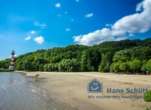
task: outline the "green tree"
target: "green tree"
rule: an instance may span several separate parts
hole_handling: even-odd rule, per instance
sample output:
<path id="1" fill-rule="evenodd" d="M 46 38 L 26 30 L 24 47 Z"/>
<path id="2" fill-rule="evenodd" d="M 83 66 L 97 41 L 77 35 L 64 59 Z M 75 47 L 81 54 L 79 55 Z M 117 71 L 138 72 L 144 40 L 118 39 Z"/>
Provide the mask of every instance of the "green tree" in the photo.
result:
<path id="1" fill-rule="evenodd" d="M 131 50 L 122 50 L 117 52 L 116 52 L 113 58 L 114 63 L 115 62 L 120 62 L 118 61 L 122 62 L 129 61 L 131 57 Z"/>
<path id="2" fill-rule="evenodd" d="M 51 63 L 44 65 L 44 71 L 48 71 L 52 72 L 53 71 L 59 71 L 58 66 L 58 64 L 56 63 Z"/>
<path id="3" fill-rule="evenodd" d="M 135 72 L 140 72 L 141 70 L 142 63 L 139 59 L 135 59 L 128 62 L 129 67 L 129 71 L 134 73 Z"/>
<path id="4" fill-rule="evenodd" d="M 113 72 L 117 72 L 115 73 L 120 72 L 119 65 L 120 67 L 120 62 L 114 62 L 116 63 L 112 63 L 110 67 L 110 71 Z"/>
<path id="5" fill-rule="evenodd" d="M 121 62 L 119 66 L 119 71 L 122 72 L 128 72 L 129 68 L 127 62 Z"/>
<path id="6" fill-rule="evenodd" d="M 89 70 L 88 67 L 89 69 L 88 65 L 90 62 L 88 58 L 87 50 L 86 52 L 85 50 L 82 54 L 81 59 L 81 70 L 84 71 L 88 71 Z"/>
<path id="7" fill-rule="evenodd" d="M 10 61 L 11 60 L 8 59 L 0 61 L 0 68 L 3 69 L 8 69 L 10 62 Z"/>
<path id="8" fill-rule="evenodd" d="M 24 58 L 23 63 L 22 65 L 24 70 L 29 71 L 34 71 L 38 70 L 38 63 L 37 65 L 34 61 L 34 56 L 32 55 L 30 55 L 26 58 Z"/>
<path id="9" fill-rule="evenodd" d="M 111 52 L 107 52 L 107 53 L 102 54 L 101 62 L 99 66 L 99 71 L 102 72 L 109 72 L 110 70 L 110 65 L 112 61 L 112 53 Z"/>
<path id="10" fill-rule="evenodd" d="M 25 61 L 24 61 L 23 65 L 23 69 L 27 71 L 32 71 L 36 70 L 35 67 L 32 63 L 33 62 Z"/>
<path id="11" fill-rule="evenodd" d="M 151 59 L 149 60 L 143 65 L 142 69 L 145 73 L 150 74 L 151 74 Z"/>
<path id="12" fill-rule="evenodd" d="M 84 71 L 98 71 L 98 67 L 100 63 L 101 59 L 101 56 L 99 51 L 95 49 L 89 49 L 85 51 L 83 51 L 81 58 L 81 70 Z"/>
<path id="13" fill-rule="evenodd" d="M 151 39 L 146 39 L 148 40 L 129 40 L 117 41 L 105 42 L 98 45 L 90 46 L 75 45 L 71 45 L 66 47 L 53 48 L 49 49 L 44 49 L 29 53 L 22 55 L 17 57 L 16 66 L 17 70 L 38 71 L 90 71 L 99 71 L 108 72 L 109 70 L 115 72 L 128 72 L 126 71 L 133 72 L 145 72 L 149 73 L 150 71 L 150 66 L 149 59 L 151 59 Z M 8 69 L 10 63 L 10 59 L 8 59 L 0 61 L 0 66 L 1 70 L 6 69 Z"/>
<path id="14" fill-rule="evenodd" d="M 59 71 L 69 72 L 76 71 L 74 72 L 79 71 L 80 71 L 80 65 L 77 61 L 76 59 L 64 59 L 60 62 L 59 63 L 58 65 Z"/>

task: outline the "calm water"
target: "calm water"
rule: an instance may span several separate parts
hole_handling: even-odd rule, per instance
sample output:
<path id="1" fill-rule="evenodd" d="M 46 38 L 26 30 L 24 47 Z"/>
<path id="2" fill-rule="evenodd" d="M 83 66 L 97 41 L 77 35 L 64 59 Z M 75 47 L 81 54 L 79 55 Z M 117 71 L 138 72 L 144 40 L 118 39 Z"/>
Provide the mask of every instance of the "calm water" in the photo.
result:
<path id="1" fill-rule="evenodd" d="M 29 79 L 22 75 L 17 73 L 0 73 L 0 110 L 57 110 L 54 106 L 53 108 L 53 103 L 48 98 L 45 91 L 43 90 L 42 90 L 33 84 L 33 82 L 29 80 Z"/>

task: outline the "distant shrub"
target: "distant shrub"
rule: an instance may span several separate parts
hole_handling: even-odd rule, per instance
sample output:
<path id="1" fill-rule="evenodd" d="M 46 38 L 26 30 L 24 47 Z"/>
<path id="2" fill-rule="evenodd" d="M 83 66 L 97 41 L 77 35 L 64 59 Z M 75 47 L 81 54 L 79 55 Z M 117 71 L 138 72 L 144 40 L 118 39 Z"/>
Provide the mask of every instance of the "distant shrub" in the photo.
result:
<path id="1" fill-rule="evenodd" d="M 151 90 L 150 90 L 144 93 L 144 100 L 147 102 L 151 102 Z"/>

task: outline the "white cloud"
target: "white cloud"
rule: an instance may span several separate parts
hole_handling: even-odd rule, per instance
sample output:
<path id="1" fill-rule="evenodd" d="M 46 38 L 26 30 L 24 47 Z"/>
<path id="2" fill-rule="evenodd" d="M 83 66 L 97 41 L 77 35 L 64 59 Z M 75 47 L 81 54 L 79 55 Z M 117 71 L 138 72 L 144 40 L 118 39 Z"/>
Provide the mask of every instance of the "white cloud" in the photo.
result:
<path id="1" fill-rule="evenodd" d="M 106 24 L 105 27 L 109 27 L 108 28 L 112 27 L 112 24 Z"/>
<path id="2" fill-rule="evenodd" d="M 45 23 L 43 23 L 36 21 L 34 22 L 34 26 L 38 27 L 42 29 L 46 29 L 47 28 L 47 24 Z"/>
<path id="3" fill-rule="evenodd" d="M 27 36 L 25 39 L 26 41 L 31 40 L 31 36 Z"/>
<path id="4" fill-rule="evenodd" d="M 142 2 L 138 4 L 137 3 L 136 10 L 138 12 L 144 10 L 142 8 L 142 4 L 143 6 Z"/>
<path id="5" fill-rule="evenodd" d="M 61 2 L 60 4 L 59 2 L 55 4 L 56 9 L 57 8 L 61 8 Z"/>
<path id="6" fill-rule="evenodd" d="M 36 34 L 36 31 L 33 30 L 29 32 L 32 34 Z"/>
<path id="7" fill-rule="evenodd" d="M 25 40 L 28 41 L 30 40 L 37 35 L 37 32 L 35 30 L 31 30 L 31 31 L 27 33 L 27 37 L 25 37 Z"/>
<path id="8" fill-rule="evenodd" d="M 86 18 L 90 18 L 94 16 L 94 14 L 93 13 L 89 13 L 85 15 Z"/>
<path id="9" fill-rule="evenodd" d="M 129 36 L 130 38 L 132 34 L 133 35 L 137 33 L 143 33 L 149 31 L 151 28 L 151 0 L 144 0 L 144 1 L 138 4 L 136 8 L 136 13 L 126 16 L 122 18 L 117 21 L 110 27 L 103 28 L 93 32 L 83 35 L 74 36 L 74 41 L 80 44 L 89 45 L 97 44 L 106 41 L 110 41 L 115 40 L 113 41 L 127 39 Z"/>
<path id="10" fill-rule="evenodd" d="M 27 37 L 25 37 L 26 42 L 27 41 L 31 40 L 37 43 L 38 44 L 43 44 L 45 41 L 44 37 L 40 35 L 37 31 L 31 30 L 33 31 L 29 31 L 27 34 Z"/>
<path id="11" fill-rule="evenodd" d="M 72 30 L 70 28 L 66 28 L 65 31 L 68 32 Z"/>
<path id="12" fill-rule="evenodd" d="M 44 42 L 45 41 L 43 36 L 39 36 L 35 38 L 34 37 L 34 41 L 39 44 L 43 44 Z"/>

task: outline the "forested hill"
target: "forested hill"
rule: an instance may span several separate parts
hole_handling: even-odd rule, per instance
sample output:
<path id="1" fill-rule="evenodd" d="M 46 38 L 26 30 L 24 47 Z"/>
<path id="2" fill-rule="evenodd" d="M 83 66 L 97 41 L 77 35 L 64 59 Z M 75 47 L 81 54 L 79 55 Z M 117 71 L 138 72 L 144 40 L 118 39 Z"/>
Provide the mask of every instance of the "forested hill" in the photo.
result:
<path id="1" fill-rule="evenodd" d="M 62 48 L 55 48 L 44 50 L 38 50 L 38 51 L 19 56 L 16 61 L 16 68 L 17 70 L 36 71 L 68 71 L 66 72 L 75 71 L 95 71 L 106 72 L 135 73 L 133 74 L 138 73 L 142 74 L 147 73 L 151 73 L 151 39 L 148 39 L 144 40 L 130 40 L 118 41 L 101 43 L 101 44 L 93 46 L 72 45 Z M 0 68 L 8 68 L 9 62 L 9 60 L 5 60 L 0 62 Z"/>

